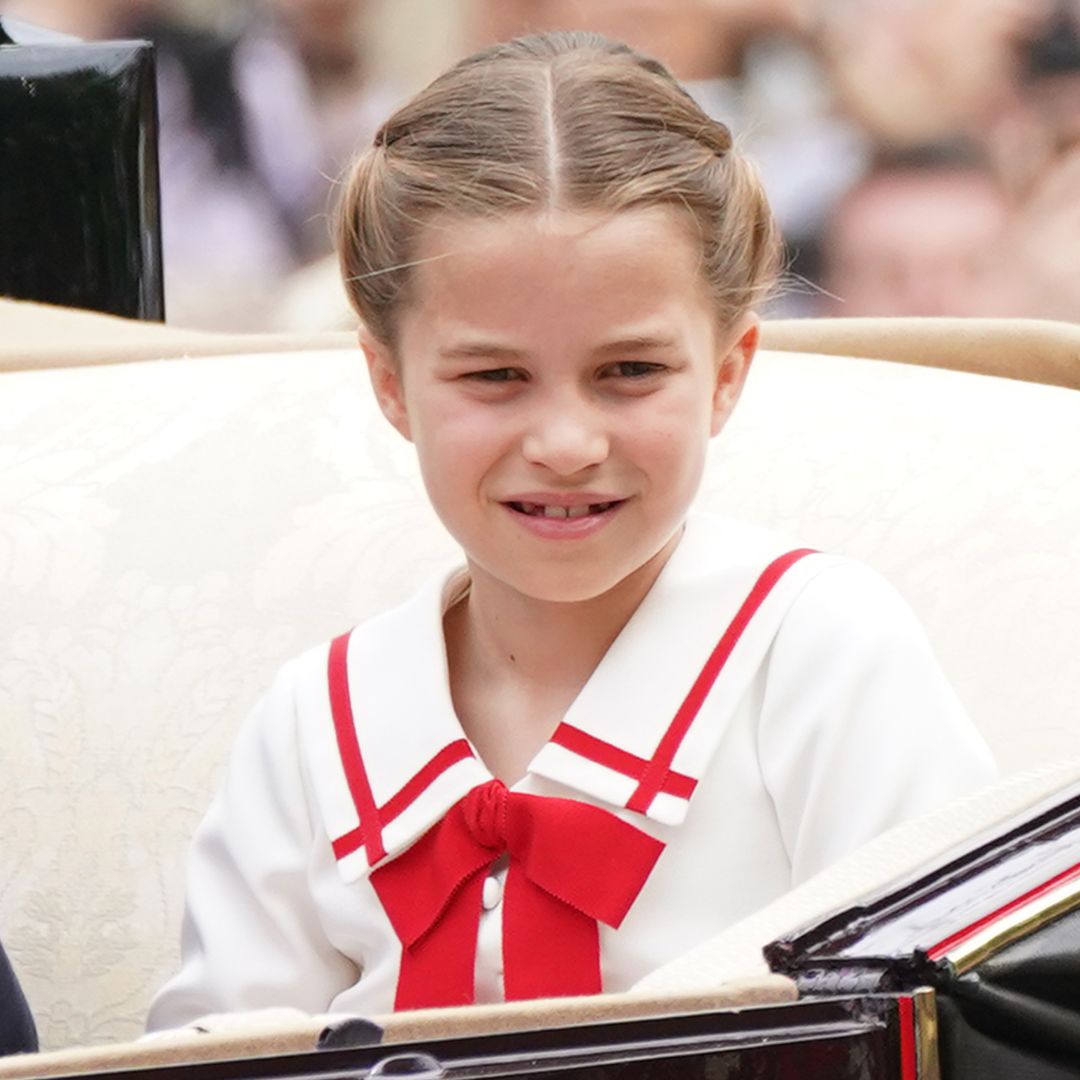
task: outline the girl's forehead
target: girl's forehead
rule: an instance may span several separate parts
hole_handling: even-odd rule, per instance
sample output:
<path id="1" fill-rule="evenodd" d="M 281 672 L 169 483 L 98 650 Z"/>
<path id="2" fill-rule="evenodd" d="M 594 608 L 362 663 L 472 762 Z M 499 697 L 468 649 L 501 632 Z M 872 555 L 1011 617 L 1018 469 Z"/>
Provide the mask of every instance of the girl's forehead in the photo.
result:
<path id="1" fill-rule="evenodd" d="M 487 215 L 464 216 L 453 214 L 436 215 L 427 221 L 420 233 L 417 247 L 422 255 L 443 255 L 466 252 L 477 247 L 514 249 L 523 239 L 539 245 L 557 247 L 564 251 L 571 247 L 586 252 L 601 254 L 606 249 L 642 239 L 664 239 L 675 244 L 692 242 L 692 231 L 685 213 L 669 205 L 652 205 L 613 210 L 590 210 L 546 208 Z"/>
<path id="2" fill-rule="evenodd" d="M 635 297 L 638 304 L 651 297 L 699 302 L 707 297 L 708 285 L 703 272 L 700 246 L 683 213 L 663 205 L 610 212 L 551 210 L 494 217 L 442 218 L 427 224 L 418 241 L 410 289 L 411 307 L 422 308 L 451 304 L 474 308 L 501 305 L 515 308 L 537 305 L 546 297 L 557 296 L 571 304 Z"/>
<path id="3" fill-rule="evenodd" d="M 676 211 L 656 207 L 603 214 L 557 211 L 495 219 L 446 219 L 429 228 L 419 248 L 408 299 L 399 314 L 399 342 L 403 351 L 442 352 L 500 350 L 533 353 L 564 350 L 576 354 L 600 348 L 613 341 L 637 338 L 679 342 L 698 335 L 715 320 L 713 306 L 693 235 Z"/>

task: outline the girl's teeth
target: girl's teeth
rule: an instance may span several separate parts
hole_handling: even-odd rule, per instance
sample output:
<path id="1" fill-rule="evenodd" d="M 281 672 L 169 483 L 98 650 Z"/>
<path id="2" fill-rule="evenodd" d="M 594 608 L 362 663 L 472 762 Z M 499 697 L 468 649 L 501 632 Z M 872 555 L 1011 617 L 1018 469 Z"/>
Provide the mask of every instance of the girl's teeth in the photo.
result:
<path id="1" fill-rule="evenodd" d="M 614 506 L 612 502 L 566 507 L 551 505 L 538 504 L 527 502 L 521 502 L 510 504 L 523 513 L 533 516 L 541 516 L 554 519 L 576 519 L 592 514 L 604 512 Z"/>
<path id="2" fill-rule="evenodd" d="M 579 506 L 567 507 L 563 507 L 551 505 L 545 505 L 542 509 L 543 516 L 547 518 L 572 519 L 580 518 L 590 514 L 590 505 L 584 504 Z"/>

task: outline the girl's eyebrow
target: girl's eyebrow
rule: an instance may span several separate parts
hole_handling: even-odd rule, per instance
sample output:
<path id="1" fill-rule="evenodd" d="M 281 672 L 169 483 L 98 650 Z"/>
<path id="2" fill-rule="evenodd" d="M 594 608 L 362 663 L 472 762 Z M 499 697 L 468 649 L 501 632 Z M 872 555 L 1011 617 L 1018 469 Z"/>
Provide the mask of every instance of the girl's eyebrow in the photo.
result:
<path id="1" fill-rule="evenodd" d="M 596 351 L 601 354 L 609 354 L 630 351 L 659 351 L 676 349 L 679 345 L 679 341 L 673 336 L 643 333 L 628 335 L 601 345 Z"/>
<path id="2" fill-rule="evenodd" d="M 485 359 L 520 360 L 528 355 L 528 351 L 492 341 L 476 340 L 465 340 L 439 349 L 439 358 L 451 360 Z M 636 351 L 660 351 L 677 349 L 680 343 L 676 337 L 662 334 L 640 333 L 631 333 L 601 344 L 594 350 L 594 354 L 607 355 Z"/>
<path id="3" fill-rule="evenodd" d="M 504 359 L 509 360 L 520 359 L 526 355 L 525 351 L 493 342 L 488 342 L 482 341 L 465 341 L 439 349 L 439 356 L 444 359 Z"/>

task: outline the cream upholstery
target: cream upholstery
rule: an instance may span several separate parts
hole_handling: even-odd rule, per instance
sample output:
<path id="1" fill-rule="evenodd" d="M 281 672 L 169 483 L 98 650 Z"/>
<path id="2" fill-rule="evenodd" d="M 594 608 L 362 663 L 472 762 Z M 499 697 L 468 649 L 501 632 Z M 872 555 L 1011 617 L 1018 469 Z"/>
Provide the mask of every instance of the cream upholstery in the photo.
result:
<path id="1" fill-rule="evenodd" d="M 0 803 L 6 834 L 0 873 L 0 934 L 23 981 L 46 1048 L 116 1041 L 137 1036 L 150 994 L 175 964 L 186 842 L 217 783 L 237 723 L 284 658 L 404 596 L 453 549 L 425 503 L 409 449 L 376 414 L 355 349 L 336 348 L 200 356 L 191 339 L 156 342 L 161 360 L 131 360 L 155 349 L 93 322 L 79 322 L 62 351 L 14 346 L 35 359 L 0 375 Z M 1080 671 L 1073 642 L 1080 619 L 1080 396 L 1075 390 L 869 360 L 775 352 L 761 355 L 735 419 L 715 447 L 701 504 L 787 530 L 802 541 L 861 557 L 893 579 L 922 616 L 945 666 L 1008 773 L 1080 752 Z M 0 371 L 6 345 L 0 304 Z M 1067 349 L 1054 370 L 1070 371 Z"/>

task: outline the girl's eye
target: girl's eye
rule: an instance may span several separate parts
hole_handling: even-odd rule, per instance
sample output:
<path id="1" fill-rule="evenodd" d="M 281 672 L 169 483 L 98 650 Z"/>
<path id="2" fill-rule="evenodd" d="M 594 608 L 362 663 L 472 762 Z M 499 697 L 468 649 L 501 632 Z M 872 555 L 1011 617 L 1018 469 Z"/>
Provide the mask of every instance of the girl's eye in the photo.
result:
<path id="1" fill-rule="evenodd" d="M 659 373 L 664 370 L 664 365 L 658 363 L 643 361 L 621 361 L 614 364 L 608 369 L 609 374 L 618 378 L 631 379 L 642 379 Z"/>
<path id="2" fill-rule="evenodd" d="M 521 371 L 511 368 L 497 368 L 470 372 L 465 376 L 468 380 L 486 383 L 505 383 L 522 379 L 524 375 Z"/>

